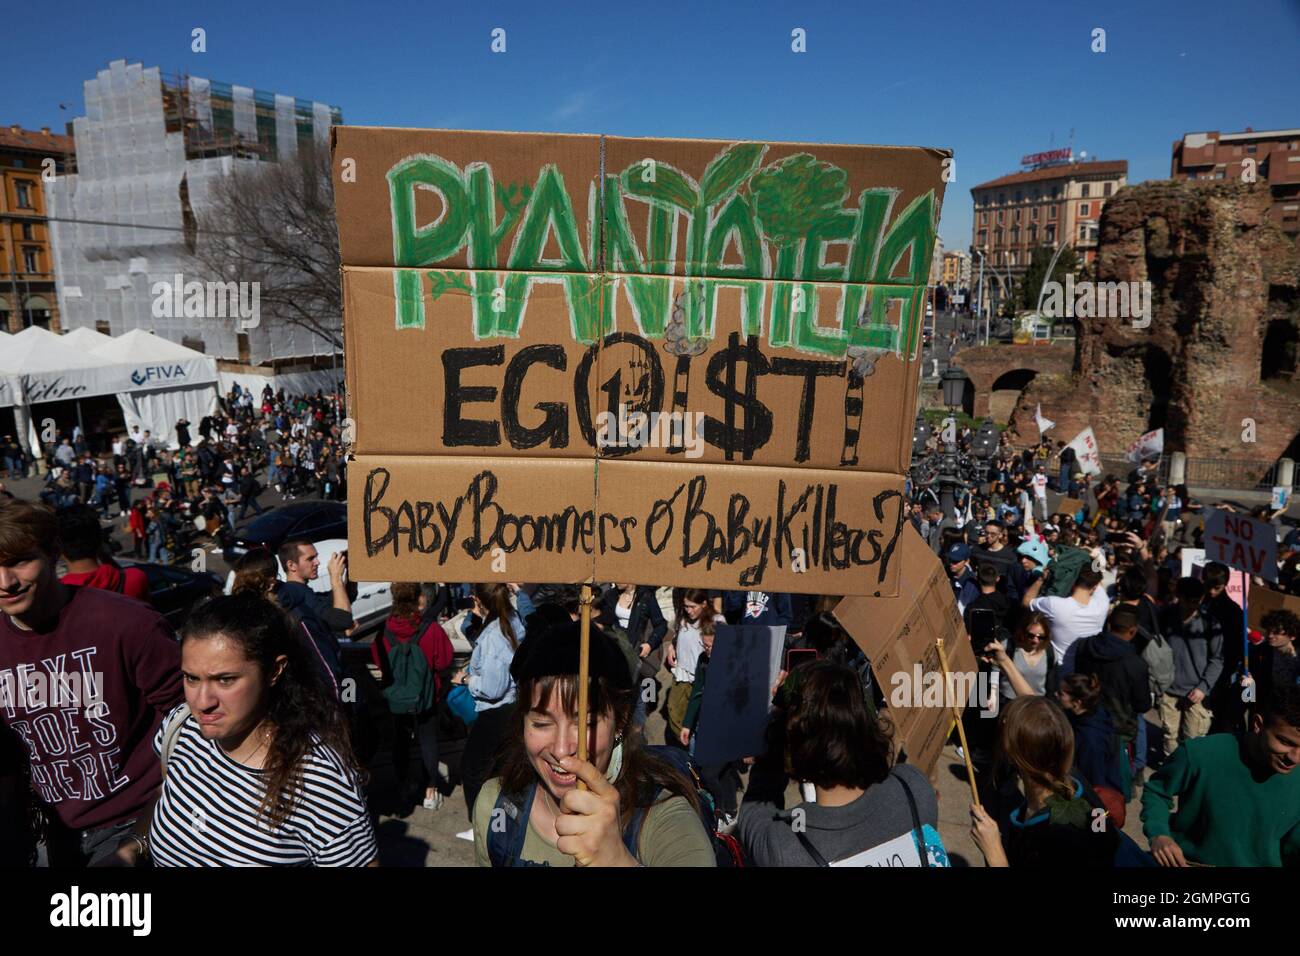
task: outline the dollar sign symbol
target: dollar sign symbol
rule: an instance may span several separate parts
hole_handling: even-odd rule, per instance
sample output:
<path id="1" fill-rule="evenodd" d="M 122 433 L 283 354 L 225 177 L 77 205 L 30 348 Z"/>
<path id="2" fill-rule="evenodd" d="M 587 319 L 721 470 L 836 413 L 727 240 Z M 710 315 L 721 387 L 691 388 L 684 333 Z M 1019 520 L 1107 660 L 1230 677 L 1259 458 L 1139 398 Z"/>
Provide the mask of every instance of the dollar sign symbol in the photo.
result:
<path id="1" fill-rule="evenodd" d="M 748 336 L 744 345 L 740 344 L 738 332 L 729 335 L 727 348 L 717 352 L 710 358 L 706 374 L 706 385 L 710 391 L 725 400 L 723 421 L 706 416 L 704 420 L 704 437 L 707 442 L 724 450 L 728 461 L 734 460 L 735 452 L 741 451 L 743 460 L 751 460 L 755 450 L 764 446 L 771 437 L 773 425 L 773 414 L 757 397 L 757 379 L 771 370 L 770 364 L 759 348 L 757 336 Z M 738 362 L 745 362 L 743 392 L 736 387 Z M 736 414 L 738 405 L 744 416 L 743 427 L 736 427 Z"/>

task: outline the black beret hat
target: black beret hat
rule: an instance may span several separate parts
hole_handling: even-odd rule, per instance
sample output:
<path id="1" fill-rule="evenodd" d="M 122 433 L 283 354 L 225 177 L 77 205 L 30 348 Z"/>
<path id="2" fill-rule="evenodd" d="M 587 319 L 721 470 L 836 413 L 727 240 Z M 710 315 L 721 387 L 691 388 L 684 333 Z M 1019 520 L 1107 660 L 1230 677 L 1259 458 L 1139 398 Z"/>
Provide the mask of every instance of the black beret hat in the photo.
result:
<path id="1" fill-rule="evenodd" d="M 581 625 L 577 622 L 571 622 L 526 635 L 515 654 L 509 670 L 516 683 L 546 676 L 577 675 L 579 667 Z M 591 678 L 604 678 L 610 685 L 631 690 L 633 683 L 627 659 L 614 641 L 593 626 L 590 632 L 589 674 Z"/>

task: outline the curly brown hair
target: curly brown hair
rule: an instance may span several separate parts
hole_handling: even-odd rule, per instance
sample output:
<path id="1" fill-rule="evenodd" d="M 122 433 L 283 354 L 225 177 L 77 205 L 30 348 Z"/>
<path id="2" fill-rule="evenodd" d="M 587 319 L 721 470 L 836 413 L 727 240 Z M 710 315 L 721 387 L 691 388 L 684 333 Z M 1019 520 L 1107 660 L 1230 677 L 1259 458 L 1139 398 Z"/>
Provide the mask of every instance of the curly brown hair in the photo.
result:
<path id="1" fill-rule="evenodd" d="M 303 791 L 303 775 L 307 757 L 319 741 L 334 751 L 348 770 L 361 779 L 361 770 L 353 754 L 346 717 L 304 641 L 295 632 L 287 614 L 271 600 L 250 590 L 211 598 L 194 609 L 182 632 L 181 643 L 219 635 L 239 645 L 246 659 L 257 664 L 265 676 L 271 674 L 280 655 L 288 658 L 280 679 L 269 687 L 266 716 L 274 730 L 263 771 L 266 790 L 259 811 L 273 828 L 286 823 Z"/>

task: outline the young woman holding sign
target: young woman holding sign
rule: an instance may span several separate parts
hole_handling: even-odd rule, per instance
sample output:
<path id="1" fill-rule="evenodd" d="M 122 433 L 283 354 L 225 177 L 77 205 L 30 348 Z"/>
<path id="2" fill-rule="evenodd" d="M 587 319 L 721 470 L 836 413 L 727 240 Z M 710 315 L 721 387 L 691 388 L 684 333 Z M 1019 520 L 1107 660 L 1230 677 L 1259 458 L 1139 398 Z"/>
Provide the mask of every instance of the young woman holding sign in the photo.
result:
<path id="1" fill-rule="evenodd" d="M 473 812 L 476 861 L 481 866 L 714 866 L 716 853 L 701 818 L 698 795 L 692 783 L 667 761 L 646 751 L 631 731 L 635 691 L 625 658 L 613 641 L 594 629 L 590 632 L 588 761 L 576 758 L 580 731 L 577 714 L 580 624 L 562 623 L 530 636 L 517 652 L 510 669 L 519 691 L 505 745 L 501 775 L 483 784 Z"/>

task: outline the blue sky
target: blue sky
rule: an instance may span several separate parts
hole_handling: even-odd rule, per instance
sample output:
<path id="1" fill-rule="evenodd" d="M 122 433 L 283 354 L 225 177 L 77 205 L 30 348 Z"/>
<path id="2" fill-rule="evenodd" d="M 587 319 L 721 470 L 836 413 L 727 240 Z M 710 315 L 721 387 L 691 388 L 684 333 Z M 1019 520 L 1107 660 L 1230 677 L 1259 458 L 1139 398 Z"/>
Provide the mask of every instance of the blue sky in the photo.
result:
<path id="1" fill-rule="evenodd" d="M 1259 0 L 1246 9 L 1208 0 L 1049 0 L 994 2 L 740 2 L 488 2 L 452 5 L 427 2 L 270 2 L 148 3 L 63 0 L 58 4 L 10 4 L 1 20 L 6 36 L 4 81 L 0 85 L 0 123 L 55 128 L 85 111 L 81 83 L 116 58 L 339 105 L 346 123 L 937 146 L 955 149 L 958 177 L 949 186 L 939 230 L 948 248 L 970 244 L 971 185 L 1016 170 L 1021 155 L 1067 144 L 1104 159 L 1128 159 L 1130 182 L 1168 176 L 1171 143 L 1186 131 L 1300 127 L 1300 0 Z M 506 53 L 490 52 L 491 30 L 506 30 Z M 806 30 L 807 53 L 791 52 L 791 30 Z M 206 30 L 207 52 L 191 52 L 191 30 Z M 1106 52 L 1092 53 L 1092 30 L 1106 30 Z"/>

